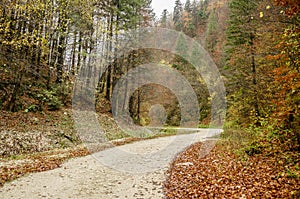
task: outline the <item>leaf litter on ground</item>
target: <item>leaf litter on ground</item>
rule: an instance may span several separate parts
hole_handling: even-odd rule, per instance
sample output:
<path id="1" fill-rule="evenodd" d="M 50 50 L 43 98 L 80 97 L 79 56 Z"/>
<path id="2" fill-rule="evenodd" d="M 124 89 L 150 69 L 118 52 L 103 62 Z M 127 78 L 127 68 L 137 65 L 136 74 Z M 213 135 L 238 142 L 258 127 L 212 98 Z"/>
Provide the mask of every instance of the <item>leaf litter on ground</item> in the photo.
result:
<path id="1" fill-rule="evenodd" d="M 167 175 L 167 179 L 164 185 L 164 193 L 168 199 L 177 199 L 182 198 L 186 199 L 207 198 L 300 198 L 299 185 L 299 176 L 295 175 L 293 176 L 285 173 L 287 165 L 276 156 L 265 156 L 261 154 L 248 157 L 248 159 L 244 160 L 238 157 L 235 153 L 224 150 L 221 146 L 217 144 L 210 153 L 203 157 L 202 152 L 203 143 L 196 143 L 180 154 L 176 158 L 170 165 Z"/>

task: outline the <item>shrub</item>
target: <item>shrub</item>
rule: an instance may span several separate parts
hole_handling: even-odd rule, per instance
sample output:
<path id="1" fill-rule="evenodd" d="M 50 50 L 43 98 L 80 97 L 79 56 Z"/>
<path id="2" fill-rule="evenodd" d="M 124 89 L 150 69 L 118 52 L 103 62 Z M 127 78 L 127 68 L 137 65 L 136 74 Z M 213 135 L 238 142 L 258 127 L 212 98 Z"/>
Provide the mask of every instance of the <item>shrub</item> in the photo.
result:
<path id="1" fill-rule="evenodd" d="M 54 91 L 43 90 L 42 94 L 38 94 L 38 99 L 42 107 L 45 103 L 47 105 L 48 109 L 49 110 L 53 111 L 55 110 L 59 110 L 61 108 L 62 104 L 62 103 L 59 99 Z"/>

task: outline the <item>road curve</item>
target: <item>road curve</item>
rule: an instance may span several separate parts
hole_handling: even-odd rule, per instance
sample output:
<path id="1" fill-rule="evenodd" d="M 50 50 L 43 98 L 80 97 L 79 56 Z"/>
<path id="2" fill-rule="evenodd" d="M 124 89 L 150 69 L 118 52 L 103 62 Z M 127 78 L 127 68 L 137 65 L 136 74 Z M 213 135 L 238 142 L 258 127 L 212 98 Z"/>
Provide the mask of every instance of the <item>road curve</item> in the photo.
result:
<path id="1" fill-rule="evenodd" d="M 90 199 L 125 198 L 148 199 L 158 199 L 163 198 L 162 184 L 165 179 L 164 173 L 167 169 L 169 164 L 176 155 L 187 147 L 194 143 L 205 140 L 210 137 L 217 135 L 222 131 L 219 129 L 199 129 L 197 133 L 172 136 L 141 141 L 105 150 L 86 157 L 78 158 L 70 160 L 62 165 L 61 168 L 39 173 L 34 173 L 6 184 L 0 190 L 0 198 L 7 199 L 28 199 L 42 198 L 51 199 L 67 199 L 65 198 L 79 199 L 83 198 Z"/>

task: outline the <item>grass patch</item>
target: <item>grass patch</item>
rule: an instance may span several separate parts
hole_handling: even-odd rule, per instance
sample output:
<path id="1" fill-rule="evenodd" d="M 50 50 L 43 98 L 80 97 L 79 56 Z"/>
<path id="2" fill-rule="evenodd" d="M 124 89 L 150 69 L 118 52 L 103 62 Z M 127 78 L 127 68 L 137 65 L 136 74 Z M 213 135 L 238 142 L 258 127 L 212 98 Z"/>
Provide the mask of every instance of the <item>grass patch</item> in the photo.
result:
<path id="1" fill-rule="evenodd" d="M 238 129 L 225 129 L 223 133 L 221 134 L 220 138 L 221 138 L 217 145 L 223 149 L 221 150 L 232 152 L 238 157 L 242 160 L 247 160 L 249 156 L 250 156 L 261 153 L 262 147 L 258 141 L 257 143 L 257 136 L 254 134 L 246 130 Z"/>
<path id="2" fill-rule="evenodd" d="M 210 125 L 204 124 L 200 124 L 199 123 L 198 128 L 211 128 Z"/>

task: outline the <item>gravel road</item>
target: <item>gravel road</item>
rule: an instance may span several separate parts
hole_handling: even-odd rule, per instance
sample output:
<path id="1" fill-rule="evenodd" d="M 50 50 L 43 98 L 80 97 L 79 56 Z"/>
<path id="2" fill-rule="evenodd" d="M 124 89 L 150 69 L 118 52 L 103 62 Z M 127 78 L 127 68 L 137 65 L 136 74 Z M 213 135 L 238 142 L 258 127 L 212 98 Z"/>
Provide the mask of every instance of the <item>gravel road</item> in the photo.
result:
<path id="1" fill-rule="evenodd" d="M 94 199 L 132 198 L 139 199 L 159 199 L 164 198 L 162 189 L 162 185 L 165 180 L 164 174 L 167 169 L 169 164 L 177 154 L 193 143 L 205 140 L 207 138 L 220 133 L 222 130 L 214 129 L 203 129 L 198 132 L 193 134 L 187 134 L 141 141 L 113 148 L 84 157 L 70 160 L 62 165 L 61 168 L 39 173 L 34 173 L 5 184 L 3 188 L 0 188 L 0 198 L 7 199 L 13 198 L 16 199 L 33 199 L 37 198 L 56 199 L 65 199 L 69 198 L 76 199 Z"/>

